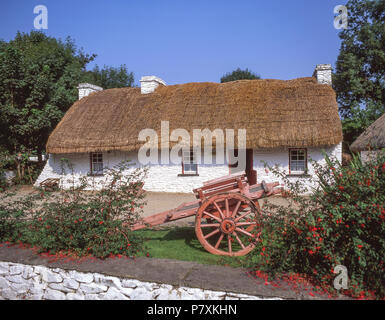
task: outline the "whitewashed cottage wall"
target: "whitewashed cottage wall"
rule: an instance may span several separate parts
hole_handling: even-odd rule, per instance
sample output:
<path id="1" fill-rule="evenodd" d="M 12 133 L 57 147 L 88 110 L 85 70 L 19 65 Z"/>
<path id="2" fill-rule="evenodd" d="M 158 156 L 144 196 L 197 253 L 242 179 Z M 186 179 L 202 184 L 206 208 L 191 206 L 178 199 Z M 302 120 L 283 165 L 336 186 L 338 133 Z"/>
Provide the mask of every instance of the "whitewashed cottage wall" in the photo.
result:
<path id="1" fill-rule="evenodd" d="M 283 151 L 279 150 L 260 151 L 254 150 L 254 168 L 257 172 L 257 180 L 260 181 L 264 180 L 268 182 L 278 181 L 283 184 L 283 181 L 274 176 L 272 172 L 265 169 L 263 161 L 267 163 L 270 167 L 274 167 L 278 163 L 280 170 L 285 171 L 288 175 L 289 171 L 289 155 L 288 150 Z M 342 160 L 342 144 L 330 146 L 307 148 L 308 168 L 308 175 L 313 176 L 315 175 L 314 169 L 309 160 L 313 160 L 322 165 L 326 163 L 323 153 L 324 150 L 331 158 L 334 158 L 341 162 Z M 297 180 L 302 180 L 308 188 L 315 185 L 310 183 L 310 179 L 305 177 L 296 177 L 294 176 L 289 178 L 293 183 Z"/>
<path id="2" fill-rule="evenodd" d="M 229 169 L 227 164 L 211 165 L 206 165 L 202 164 L 198 166 L 198 170 L 199 176 L 178 176 L 181 172 L 181 164 L 168 165 L 154 164 L 149 167 L 148 177 L 145 181 L 144 189 L 148 191 L 159 192 L 170 192 L 191 193 L 193 189 L 202 186 L 203 182 L 212 179 L 224 176 L 229 174 Z M 88 153 L 73 154 L 61 155 L 51 154 L 44 169 L 34 185 L 37 186 L 43 181 L 48 178 L 61 178 L 61 187 L 67 189 L 76 184 L 82 176 L 87 176 L 90 170 L 90 159 Z M 266 172 L 262 161 L 266 161 L 271 167 L 278 163 L 282 170 L 289 171 L 289 159 L 288 150 L 280 149 L 263 151 L 254 150 L 254 168 L 257 172 L 257 178 L 258 182 L 264 180 L 267 182 L 278 181 L 271 172 Z M 110 168 L 117 165 L 124 160 L 130 160 L 135 164 L 131 169 L 138 168 L 137 154 L 133 152 L 131 153 L 115 151 L 103 152 L 103 165 Z M 341 144 L 331 146 L 327 146 L 323 148 L 307 148 L 308 159 L 312 159 L 320 163 L 324 163 L 324 158 L 322 150 L 341 161 L 342 151 Z M 61 158 L 66 158 L 73 166 L 73 177 L 71 171 L 66 168 L 66 174 L 62 175 L 61 162 Z M 90 177 L 89 180 L 95 189 L 100 188 L 106 177 Z M 308 174 L 313 175 L 314 171 L 309 162 Z M 306 183 L 308 178 L 290 178 L 293 179 L 303 179 Z"/>

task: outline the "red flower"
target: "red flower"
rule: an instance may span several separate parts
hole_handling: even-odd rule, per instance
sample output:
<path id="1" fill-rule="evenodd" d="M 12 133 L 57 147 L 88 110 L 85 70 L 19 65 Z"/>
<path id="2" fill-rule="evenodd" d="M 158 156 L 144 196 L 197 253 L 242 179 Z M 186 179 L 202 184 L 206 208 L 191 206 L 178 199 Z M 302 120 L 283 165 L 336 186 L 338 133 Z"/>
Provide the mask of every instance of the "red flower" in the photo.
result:
<path id="1" fill-rule="evenodd" d="M 344 190 L 344 187 L 342 186 L 337 187 L 342 191 Z"/>
<path id="2" fill-rule="evenodd" d="M 101 225 L 102 223 L 103 225 L 103 221 L 102 221 L 97 222 Z"/>
<path id="3" fill-rule="evenodd" d="M 84 220 L 80 218 L 79 221 L 80 222 L 82 222 Z"/>
<path id="4" fill-rule="evenodd" d="M 363 246 L 361 245 L 357 245 L 357 246 L 360 250 Z"/>
<path id="5" fill-rule="evenodd" d="M 74 221 L 75 225 L 78 221 L 76 220 Z"/>

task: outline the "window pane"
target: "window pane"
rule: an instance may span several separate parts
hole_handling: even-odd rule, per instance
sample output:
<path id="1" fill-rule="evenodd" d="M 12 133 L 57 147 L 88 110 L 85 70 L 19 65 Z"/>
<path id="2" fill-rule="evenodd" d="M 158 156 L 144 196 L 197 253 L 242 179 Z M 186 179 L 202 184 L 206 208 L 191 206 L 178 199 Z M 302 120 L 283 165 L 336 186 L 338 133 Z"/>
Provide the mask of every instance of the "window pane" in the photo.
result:
<path id="1" fill-rule="evenodd" d="M 306 168 L 306 150 L 302 149 L 297 149 L 293 150 L 290 150 L 290 170 L 294 172 L 305 172 Z"/>
<path id="2" fill-rule="evenodd" d="M 190 150 L 188 151 L 184 151 L 183 154 L 183 172 L 186 174 L 196 174 L 197 172 L 197 164 L 196 153 L 194 150 Z"/>
<path id="3" fill-rule="evenodd" d="M 101 153 L 93 153 L 91 154 L 92 168 L 91 173 L 94 174 L 103 174 L 103 154 Z"/>

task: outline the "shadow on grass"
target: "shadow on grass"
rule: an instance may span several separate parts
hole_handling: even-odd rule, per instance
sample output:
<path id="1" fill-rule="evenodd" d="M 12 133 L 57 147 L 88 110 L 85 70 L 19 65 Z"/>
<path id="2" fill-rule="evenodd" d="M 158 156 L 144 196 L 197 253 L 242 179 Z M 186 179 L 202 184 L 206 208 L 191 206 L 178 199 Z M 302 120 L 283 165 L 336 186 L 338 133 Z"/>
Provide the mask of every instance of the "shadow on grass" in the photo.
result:
<path id="1" fill-rule="evenodd" d="M 191 248 L 202 252 L 207 253 L 207 252 L 202 246 L 196 236 L 194 227 L 173 227 L 171 228 L 167 228 L 156 230 L 151 229 L 146 231 L 146 237 L 149 236 L 147 240 L 167 241 L 184 240 L 184 243 Z M 150 237 L 151 233 L 149 232 L 153 232 L 156 236 Z"/>
<path id="2" fill-rule="evenodd" d="M 199 263 L 221 265 L 236 267 L 242 266 L 243 257 L 230 257 L 214 255 L 205 250 L 197 238 L 193 227 L 170 227 L 168 228 L 150 229 L 141 231 L 146 239 L 146 241 L 150 251 L 154 257 L 163 258 L 169 258 L 181 260 L 194 261 Z"/>

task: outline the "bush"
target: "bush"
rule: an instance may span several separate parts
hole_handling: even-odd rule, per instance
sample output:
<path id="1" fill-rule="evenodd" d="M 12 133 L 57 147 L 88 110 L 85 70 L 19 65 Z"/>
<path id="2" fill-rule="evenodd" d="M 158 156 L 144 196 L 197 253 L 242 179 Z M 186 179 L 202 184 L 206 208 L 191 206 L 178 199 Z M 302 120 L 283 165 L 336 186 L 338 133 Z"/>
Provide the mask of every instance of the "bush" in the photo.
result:
<path id="1" fill-rule="evenodd" d="M 346 265 L 349 277 L 349 288 L 343 292 L 356 297 L 375 296 L 382 299 L 385 295 L 384 258 L 385 244 L 385 153 L 381 153 L 377 159 L 364 164 L 359 157 L 354 157 L 349 165 L 343 166 L 337 161 L 326 158 L 326 165 L 313 164 L 316 171 L 317 187 L 309 196 L 302 196 L 303 186 L 300 182 L 292 183 L 276 168 L 270 168 L 274 173 L 282 178 L 288 190 L 287 194 L 288 206 L 265 203 L 263 221 L 264 228 L 261 237 L 262 241 L 258 245 L 254 255 L 248 258 L 248 264 L 259 270 L 267 272 L 272 276 L 292 272 L 306 275 L 319 285 L 330 289 L 336 276 L 333 272 L 337 265 Z"/>
<path id="2" fill-rule="evenodd" d="M 0 208 L 0 241 L 19 242 L 38 247 L 40 252 L 48 252 L 52 254 L 69 251 L 79 256 L 91 254 L 96 257 L 102 258 L 119 254 L 129 256 L 134 256 L 143 249 L 143 238 L 136 233 L 130 231 L 130 227 L 138 221 L 140 213 L 144 205 L 143 179 L 146 173 L 145 169 L 135 169 L 130 174 L 124 173 L 128 166 L 127 162 L 107 171 L 106 186 L 102 191 L 84 191 L 88 184 L 84 178 L 79 187 L 72 190 L 53 193 L 41 191 L 36 195 L 14 201 L 5 198 Z"/>

